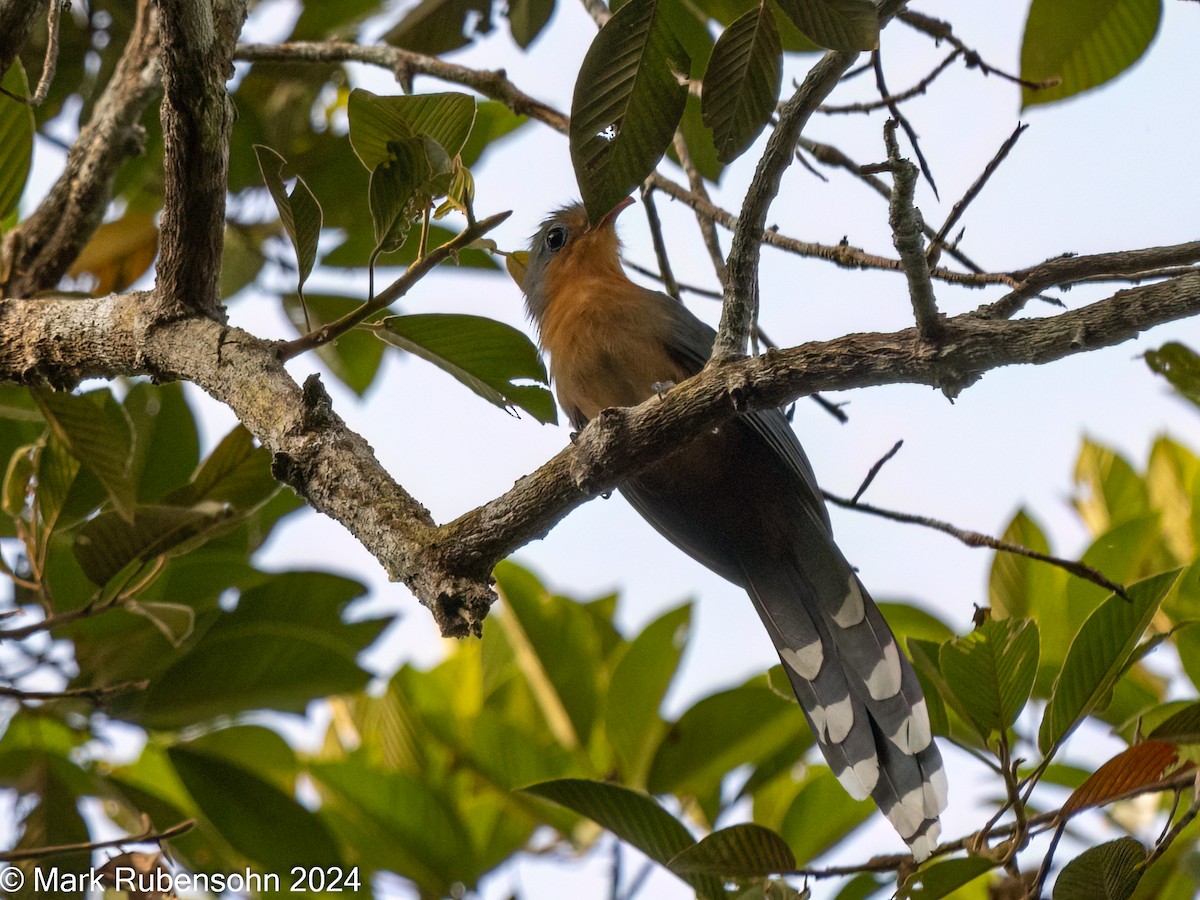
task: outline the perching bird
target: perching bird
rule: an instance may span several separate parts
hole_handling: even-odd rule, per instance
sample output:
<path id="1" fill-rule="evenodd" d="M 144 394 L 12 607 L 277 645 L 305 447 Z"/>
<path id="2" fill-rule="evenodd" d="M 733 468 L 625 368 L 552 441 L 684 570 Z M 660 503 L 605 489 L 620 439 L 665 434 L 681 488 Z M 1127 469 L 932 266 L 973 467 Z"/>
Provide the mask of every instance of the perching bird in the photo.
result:
<path id="1" fill-rule="evenodd" d="M 871 796 L 920 861 L 936 847 L 948 787 L 919 682 L 878 609 L 833 541 L 828 514 L 807 458 L 781 410 L 755 411 L 721 425 L 625 482 L 619 490 L 645 519 L 675 545 L 748 593 L 777 650 L 819 747 L 846 790 L 858 800 Z M 709 357 L 716 333 L 670 297 L 630 282 L 621 266 L 614 218 L 633 201 L 627 199 L 592 226 L 581 203 L 567 206 L 550 215 L 533 239 L 523 284 L 528 310 L 537 326 L 561 407 L 577 429 L 605 408 L 636 406 L 668 383 L 678 383 L 699 372 Z"/>

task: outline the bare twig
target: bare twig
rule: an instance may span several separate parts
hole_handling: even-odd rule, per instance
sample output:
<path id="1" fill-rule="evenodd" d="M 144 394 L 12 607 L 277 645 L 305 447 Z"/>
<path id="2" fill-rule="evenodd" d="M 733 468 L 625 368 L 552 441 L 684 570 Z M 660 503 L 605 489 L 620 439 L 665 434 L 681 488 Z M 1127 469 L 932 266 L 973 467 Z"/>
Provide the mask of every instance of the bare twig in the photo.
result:
<path id="1" fill-rule="evenodd" d="M 877 516 L 893 521 L 920 525 L 948 534 L 969 547 L 984 547 L 1040 561 L 1063 569 L 1071 574 L 1096 584 L 1121 596 L 1126 597 L 1124 586 L 1108 578 L 1095 569 L 1080 562 L 1045 554 L 1019 544 L 998 539 L 982 533 L 957 527 L 947 522 L 923 516 L 891 510 L 860 502 L 854 498 L 845 498 L 822 490 L 826 500 L 837 506 Z"/>
<path id="2" fill-rule="evenodd" d="M 963 53 L 967 68 L 978 68 L 985 76 L 994 75 L 1032 90 L 1043 90 L 1061 83 L 1061 78 L 1052 78 L 1041 81 L 1032 81 L 1015 76 L 988 64 L 981 57 L 978 52 L 966 46 L 953 32 L 952 26 L 946 22 L 910 9 L 906 10 L 898 15 L 899 20 L 913 28 L 932 37 L 938 42 L 944 41 Z"/>
<path id="3" fill-rule="evenodd" d="M 894 95 L 887 96 L 875 101 L 840 105 L 823 105 L 818 107 L 817 111 L 826 114 L 867 113 L 901 103 L 925 93 L 934 80 L 962 54 L 962 50 L 956 48 L 928 75 L 911 88 Z"/>
<path id="4" fill-rule="evenodd" d="M 180 836 L 195 827 L 195 819 L 188 819 L 170 828 L 160 831 L 148 830 L 142 834 L 95 842 L 83 842 L 0 852 L 0 861 L 9 863 L 41 859 L 46 857 L 93 851 L 103 849 L 141 843 L 158 843 Z"/>
<path id="5" fill-rule="evenodd" d="M 885 98 L 885 104 L 891 116 L 904 131 L 913 149 L 922 173 L 928 182 L 935 196 L 938 197 L 938 190 L 931 170 L 920 146 L 918 135 L 906 116 L 902 112 L 897 103 L 888 99 L 891 95 L 888 90 L 882 66 L 882 58 L 881 49 L 877 48 L 872 55 L 877 87 L 881 97 Z"/>
<path id="6" fill-rule="evenodd" d="M 723 287 L 726 282 L 726 270 L 724 256 L 721 250 L 719 239 L 712 219 L 694 210 L 697 223 L 702 239 L 713 265 L 719 284 Z M 709 196 L 703 179 L 691 156 L 682 132 L 677 130 L 674 139 L 674 147 L 679 161 L 687 176 L 692 193 L 703 200 L 709 201 Z"/>
<path id="7" fill-rule="evenodd" d="M 340 318 L 296 339 L 277 345 L 280 360 L 287 360 L 332 341 L 402 297 L 434 268 L 442 262 L 506 220 L 512 213 L 507 211 L 486 218 L 468 226 L 451 240 L 422 256 L 411 264 L 404 274 L 376 296 Z"/>
<path id="8" fill-rule="evenodd" d="M 903 440 L 898 440 L 887 453 L 874 463 L 850 501 L 851 505 L 857 504 L 862 496 L 872 483 L 884 465 L 896 455 L 903 445 Z"/>
<path id="9" fill-rule="evenodd" d="M 111 695 L 144 689 L 150 683 L 145 680 L 131 680 L 114 684 L 94 687 L 65 689 L 61 691 L 29 691 L 7 686 L 0 686 L 0 696 L 21 701 L 57 701 L 79 699 L 85 699 L 96 705 L 101 705 Z"/>
<path id="10" fill-rule="evenodd" d="M 662 230 L 661 222 L 653 197 L 653 188 L 643 184 L 641 192 L 642 201 L 650 232 L 655 253 L 659 268 L 659 277 L 667 294 L 677 301 L 680 301 L 680 288 L 674 277 L 671 266 Z"/>
<path id="11" fill-rule="evenodd" d="M 1019 124 L 1012 134 L 1008 137 L 977 179 L 968 189 L 960 200 L 955 203 L 948 217 L 931 241 L 927 253 L 928 264 L 932 266 L 936 264 L 946 238 L 955 224 L 959 221 L 969 205 L 979 194 L 990 178 L 998 168 L 1028 126 L 1023 124 Z"/>

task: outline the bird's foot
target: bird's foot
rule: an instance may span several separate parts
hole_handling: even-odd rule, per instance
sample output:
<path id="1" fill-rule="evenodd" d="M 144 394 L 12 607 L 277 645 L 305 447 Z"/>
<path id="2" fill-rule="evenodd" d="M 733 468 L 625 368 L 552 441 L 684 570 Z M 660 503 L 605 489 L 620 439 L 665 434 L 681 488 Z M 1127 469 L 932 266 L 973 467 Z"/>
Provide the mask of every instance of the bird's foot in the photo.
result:
<path id="1" fill-rule="evenodd" d="M 676 386 L 676 383 L 672 381 L 663 381 L 654 383 L 650 386 L 660 401 L 664 399 L 667 393 Z"/>

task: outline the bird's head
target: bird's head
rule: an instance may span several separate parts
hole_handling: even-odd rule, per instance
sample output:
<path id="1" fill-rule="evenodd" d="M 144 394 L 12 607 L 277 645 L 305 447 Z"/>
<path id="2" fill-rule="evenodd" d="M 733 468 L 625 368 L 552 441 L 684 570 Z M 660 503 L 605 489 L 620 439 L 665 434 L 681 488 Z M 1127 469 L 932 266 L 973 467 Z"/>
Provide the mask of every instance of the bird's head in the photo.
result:
<path id="1" fill-rule="evenodd" d="M 584 206 L 580 203 L 569 204 L 553 212 L 543 223 L 531 241 L 528 260 L 522 283 L 529 313 L 536 322 L 541 322 L 546 309 L 556 292 L 588 276 L 609 276 L 625 279 L 619 260 L 619 242 L 615 230 L 615 221 L 620 212 L 634 202 L 626 197 L 594 224 L 590 223 Z"/>

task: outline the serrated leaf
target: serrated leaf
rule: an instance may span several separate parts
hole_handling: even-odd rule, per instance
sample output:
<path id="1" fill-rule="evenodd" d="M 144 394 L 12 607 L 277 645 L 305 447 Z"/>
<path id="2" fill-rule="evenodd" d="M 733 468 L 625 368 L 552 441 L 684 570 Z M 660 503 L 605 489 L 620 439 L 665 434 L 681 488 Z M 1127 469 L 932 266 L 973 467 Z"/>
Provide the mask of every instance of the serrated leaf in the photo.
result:
<path id="1" fill-rule="evenodd" d="M 573 167 L 589 217 L 594 223 L 608 213 L 650 174 L 670 144 L 685 107 L 690 59 L 677 37 L 673 34 L 660 8 L 660 0 L 628 0 L 602 28 L 590 46 L 578 74 L 572 104 L 569 137 Z"/>
<path id="2" fill-rule="evenodd" d="M 1028 14 L 1022 43 L 1020 73 L 1022 79 L 1035 82 L 1058 78 L 1060 83 L 1040 89 L 1022 86 L 1022 108 L 1064 99 L 1109 81 L 1126 71 L 1143 55 L 1158 29 L 1162 11 L 1162 0 L 1034 0 Z"/>
<path id="3" fill-rule="evenodd" d="M 594 821 L 665 867 L 680 853 L 697 844 L 682 823 L 665 810 L 651 797 L 616 785 L 582 779 L 562 779 L 526 787 L 525 792 L 552 801 Z M 721 897 L 724 893 L 719 881 L 703 874 L 680 875 L 704 897 Z"/>
<path id="4" fill-rule="evenodd" d="M 762 877 L 796 868 L 796 859 L 787 843 L 775 832 L 754 823 L 745 823 L 724 828 L 710 834 L 697 843 L 680 852 L 669 861 L 668 868 L 680 875 L 708 875 L 725 880 L 736 880 Z"/>
<path id="5" fill-rule="evenodd" d="M 1156 350 L 1148 350 L 1145 354 L 1146 362 L 1153 371 L 1166 378 L 1176 392 L 1194 404 L 1200 407 L 1200 357 L 1186 345 L 1176 342 L 1169 342 Z"/>
<path id="6" fill-rule="evenodd" d="M 898 894 L 899 900 L 939 900 L 973 881 L 992 869 L 996 867 L 997 863 L 984 857 L 969 857 L 939 861 L 927 866 L 909 877 L 902 886 Z"/>
<path id="7" fill-rule="evenodd" d="M 10 97 L 0 94 L 0 222 L 16 210 L 30 172 L 34 138 L 36 127 L 33 108 Z M 19 97 L 28 97 L 30 93 L 25 71 L 20 60 L 15 59 L 4 75 L 2 85 L 6 90 Z"/>
<path id="8" fill-rule="evenodd" d="M 878 45 L 879 33 L 879 16 L 874 4 L 868 0 L 776 0 L 780 8 L 799 30 L 821 47 L 842 51 L 872 50 Z"/>
<path id="9" fill-rule="evenodd" d="M 986 743 L 994 733 L 1003 732 L 1013 724 L 1030 696 L 1037 671 L 1039 652 L 1038 630 L 1036 624 L 1027 619 L 989 619 L 970 634 L 942 645 L 939 656 L 940 670 L 960 702 L 960 707 Z"/>
<path id="10" fill-rule="evenodd" d="M 728 163 L 741 154 L 762 131 L 776 108 L 782 77 L 782 46 L 774 17 L 769 7 L 764 4 L 746 13 L 726 29 L 717 40 L 708 64 L 702 97 L 703 122 L 713 131 L 719 161 Z"/>
<path id="11" fill-rule="evenodd" d="M 1146 740 L 1123 751 L 1104 763 L 1073 792 L 1061 809 L 1061 815 L 1065 817 L 1090 807 L 1103 805 L 1136 789 L 1158 782 L 1178 760 L 1178 750 L 1173 744 L 1158 740 Z"/>
<path id="12" fill-rule="evenodd" d="M 159 234 L 154 212 L 130 210 L 120 219 L 103 224 L 98 228 L 70 267 L 68 274 L 74 279 L 87 275 L 95 280 L 90 292 L 98 296 L 124 290 L 149 270 L 157 255 Z"/>
<path id="13" fill-rule="evenodd" d="M 475 101 L 469 95 L 451 92 L 403 96 L 380 96 L 359 87 L 350 92 L 347 105 L 351 145 L 365 167 L 371 172 L 391 156 L 389 142 L 414 136 L 429 138 L 438 144 L 451 159 L 460 153 L 471 130 L 475 115 Z"/>
<path id="14" fill-rule="evenodd" d="M 1066 865 L 1056 881 L 1052 895 L 1053 900 L 1127 900 L 1133 893 L 1142 874 L 1141 866 L 1147 858 L 1146 848 L 1132 837 L 1122 837 L 1087 850 Z"/>
<path id="15" fill-rule="evenodd" d="M 136 492 L 131 469 L 133 434 L 128 414 L 107 389 L 84 395 L 36 390 L 33 394 L 55 435 L 80 462 L 94 474 L 104 486 L 117 512 L 127 521 L 132 521 Z"/>
<path id="16" fill-rule="evenodd" d="M 453 314 L 416 314 L 386 318 L 371 328 L 381 340 L 426 360 L 443 369 L 483 398 L 502 408 L 518 407 L 531 414 L 538 422 L 549 423 L 557 421 L 554 403 L 547 387 L 548 377 L 535 347 L 526 335 L 509 325 L 483 317 Z"/>
<path id="17" fill-rule="evenodd" d="M 279 214 L 281 222 L 295 249 L 298 267 L 298 291 L 302 292 L 303 286 L 315 264 L 323 215 L 320 204 L 302 177 L 297 176 L 293 191 L 288 194 L 282 174 L 287 161 L 276 151 L 263 145 L 255 145 L 255 151 L 261 173 Z"/>
<path id="18" fill-rule="evenodd" d="M 1071 646 L 1055 684 L 1039 730 L 1038 743 L 1043 756 L 1051 756 L 1074 728 L 1108 696 L 1165 596 L 1178 579 L 1179 571 L 1174 571 L 1154 576 L 1130 586 L 1127 600 L 1113 594 L 1086 621 Z"/>

